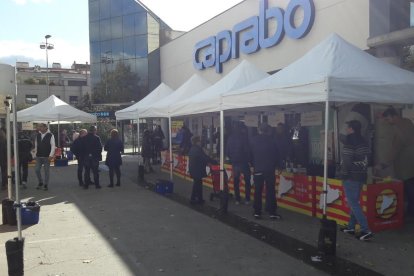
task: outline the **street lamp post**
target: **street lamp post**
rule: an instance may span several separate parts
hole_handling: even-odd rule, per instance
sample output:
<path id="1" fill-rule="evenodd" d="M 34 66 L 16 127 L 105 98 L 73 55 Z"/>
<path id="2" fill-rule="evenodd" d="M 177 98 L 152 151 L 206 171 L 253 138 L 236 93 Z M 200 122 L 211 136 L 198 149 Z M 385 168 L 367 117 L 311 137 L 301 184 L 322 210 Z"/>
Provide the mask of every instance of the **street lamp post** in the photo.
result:
<path id="1" fill-rule="evenodd" d="M 105 92 L 107 96 L 108 94 L 108 73 L 107 66 L 108 64 L 113 63 L 112 55 L 112 51 L 107 51 L 104 56 L 103 54 L 101 57 L 101 63 L 104 63 L 105 65 Z"/>
<path id="2" fill-rule="evenodd" d="M 49 78 L 48 60 L 48 50 L 50 50 L 54 49 L 54 45 L 50 43 L 48 43 L 48 39 L 52 36 L 50 35 L 46 35 L 45 38 L 45 42 L 43 42 L 40 44 L 40 48 L 46 50 L 46 69 L 47 67 L 46 76 L 47 94 L 48 98 L 50 95 Z"/>

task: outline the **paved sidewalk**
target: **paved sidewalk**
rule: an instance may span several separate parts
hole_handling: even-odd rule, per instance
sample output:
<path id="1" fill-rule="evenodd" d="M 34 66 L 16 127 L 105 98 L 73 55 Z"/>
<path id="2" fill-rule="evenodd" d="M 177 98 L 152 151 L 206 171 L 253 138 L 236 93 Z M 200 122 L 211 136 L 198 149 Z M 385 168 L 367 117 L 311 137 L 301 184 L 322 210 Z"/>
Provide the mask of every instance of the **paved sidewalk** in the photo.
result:
<path id="1" fill-rule="evenodd" d="M 122 187 L 106 188 L 109 181 L 107 172 L 101 172 L 101 181 L 102 189 L 98 190 L 92 187 L 85 191 L 79 187 L 76 180 L 76 165 L 51 168 L 51 179 L 48 191 L 35 190 L 36 182 L 33 168 L 29 169 L 29 188 L 22 191 L 22 199 L 39 201 L 41 207 L 39 224 L 24 227 L 25 246 L 24 253 L 26 275 L 191 275 L 275 275 L 325 275 L 321 271 L 233 228 L 216 219 L 208 217 L 184 204 L 159 195 L 143 187 L 136 184 L 137 172 L 136 157 L 124 156 Z M 7 240 L 16 236 L 16 227 L 0 224 L 0 241 L 3 245 Z M 7 263 L 4 246 L 0 253 L 0 275 L 7 275 Z M 2 190 L 2 198 L 8 195 Z"/>
<path id="2" fill-rule="evenodd" d="M 361 242 L 350 236 L 338 231 L 337 236 L 337 257 L 344 261 L 348 261 L 372 271 L 386 275 L 414 275 L 414 262 L 412 261 L 414 257 L 414 221 L 407 221 L 403 228 L 398 230 L 392 230 L 376 233 L 374 241 L 368 242 Z M 255 220 L 252 215 L 253 213 L 252 206 L 247 206 L 242 204 L 236 205 L 231 201 L 229 205 L 229 212 L 237 216 L 242 219 L 262 225 L 279 233 L 286 235 L 297 241 L 316 248 L 320 224 L 318 219 L 299 214 L 279 207 L 279 213 L 283 216 L 283 221 L 273 221 L 269 219 Z M 191 185 L 193 184 L 174 175 L 174 192 L 188 199 L 191 192 Z M 159 172 L 156 174 L 146 174 L 146 181 L 151 182 L 155 182 L 158 177 L 169 179 L 169 174 Z M 211 189 L 204 188 L 204 196 L 207 200 Z M 219 202 L 210 202 L 206 200 L 206 203 L 217 208 Z M 280 249 L 288 253 L 289 249 L 281 246 Z"/>

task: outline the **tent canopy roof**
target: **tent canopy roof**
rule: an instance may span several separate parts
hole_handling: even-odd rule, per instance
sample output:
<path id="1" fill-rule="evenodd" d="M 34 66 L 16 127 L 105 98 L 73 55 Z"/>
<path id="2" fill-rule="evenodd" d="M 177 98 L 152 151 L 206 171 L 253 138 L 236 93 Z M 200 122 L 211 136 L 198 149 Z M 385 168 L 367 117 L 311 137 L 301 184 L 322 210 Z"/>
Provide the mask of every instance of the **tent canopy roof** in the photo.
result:
<path id="1" fill-rule="evenodd" d="M 230 72 L 213 85 L 197 94 L 171 106 L 171 115 L 176 116 L 220 111 L 221 105 L 221 97 L 227 92 L 244 87 L 252 83 L 270 76 L 268 74 L 251 63 L 246 60 L 244 60 Z"/>
<path id="2" fill-rule="evenodd" d="M 162 83 L 145 97 L 138 102 L 124 109 L 115 112 L 116 120 L 126 120 L 137 119 L 141 111 L 145 109 L 152 104 L 157 102 L 162 99 L 169 96 L 174 91 L 167 85 Z"/>
<path id="3" fill-rule="evenodd" d="M 51 95 L 50 97 L 43 101 L 33 106 L 17 112 L 17 121 L 21 122 L 38 121 L 52 122 L 59 121 L 74 122 L 95 123 L 97 120 L 96 116 L 77 109 L 63 101 L 54 95 Z"/>
<path id="4" fill-rule="evenodd" d="M 229 92 L 222 98 L 222 109 L 229 109 L 262 106 L 331 101 L 340 102 L 366 102 L 389 103 L 414 103 L 414 73 L 384 62 L 349 43 L 336 34 L 332 34 L 302 57 L 296 61 L 275 74 L 241 89 Z"/>
<path id="5" fill-rule="evenodd" d="M 154 103 L 146 109 L 144 111 L 140 112 L 139 117 L 170 117 L 170 108 L 174 105 L 192 96 L 197 94 L 205 89 L 211 85 L 208 81 L 196 74 L 191 77 L 171 94 L 160 101 Z"/>

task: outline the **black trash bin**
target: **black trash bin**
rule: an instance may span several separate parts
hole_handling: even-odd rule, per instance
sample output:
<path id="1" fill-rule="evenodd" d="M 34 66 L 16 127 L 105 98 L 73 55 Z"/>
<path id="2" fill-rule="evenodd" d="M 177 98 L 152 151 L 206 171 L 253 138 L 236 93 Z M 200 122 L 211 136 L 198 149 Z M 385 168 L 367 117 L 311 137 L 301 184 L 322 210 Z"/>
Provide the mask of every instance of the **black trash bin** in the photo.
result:
<path id="1" fill-rule="evenodd" d="M 335 256 L 336 254 L 336 250 L 337 228 L 337 222 L 334 220 L 330 220 L 325 217 L 327 216 L 325 216 L 320 220 L 321 224 L 321 227 L 319 232 L 318 245 L 318 251 L 326 255 Z"/>
<path id="2" fill-rule="evenodd" d="M 4 199 L 2 202 L 2 208 L 3 224 L 16 225 L 17 225 L 17 221 L 16 212 L 13 206 L 14 205 L 14 201 L 9 199 Z"/>
<path id="3" fill-rule="evenodd" d="M 24 259 L 23 255 L 24 243 L 24 238 L 21 239 L 23 240 L 18 240 L 18 238 L 13 238 L 15 239 L 9 240 L 7 241 L 5 247 L 6 245 L 6 250 L 8 266 L 8 270 L 9 276 L 23 276 L 24 274 Z"/>

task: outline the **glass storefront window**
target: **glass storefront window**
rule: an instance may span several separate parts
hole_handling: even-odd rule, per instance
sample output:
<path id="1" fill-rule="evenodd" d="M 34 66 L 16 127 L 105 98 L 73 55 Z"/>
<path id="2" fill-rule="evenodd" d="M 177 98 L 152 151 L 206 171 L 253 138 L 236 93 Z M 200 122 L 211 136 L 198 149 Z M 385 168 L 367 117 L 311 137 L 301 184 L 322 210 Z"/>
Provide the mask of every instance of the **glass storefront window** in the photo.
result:
<path id="1" fill-rule="evenodd" d="M 89 21 L 94 21 L 99 20 L 99 1 L 95 1 L 93 3 L 92 0 L 89 4 Z"/>
<path id="2" fill-rule="evenodd" d="M 107 20 L 101 20 L 100 23 L 100 40 L 107 40 L 111 39 L 111 32 L 110 19 L 105 19 Z"/>
<path id="3" fill-rule="evenodd" d="M 121 6 L 121 1 L 117 0 L 111 0 L 111 15 L 112 17 L 117 16 L 121 16 L 123 11 L 122 4 Z"/>
<path id="4" fill-rule="evenodd" d="M 414 3 L 412 0 L 410 3 L 410 27 L 414 27 Z"/>
<path id="5" fill-rule="evenodd" d="M 110 0 L 100 0 L 100 19 L 105 19 L 110 17 L 110 11 L 111 9 Z"/>
<path id="6" fill-rule="evenodd" d="M 123 58 L 123 42 L 122 38 L 120 39 L 116 39 L 112 40 L 112 56 L 113 60 L 122 60 Z"/>
<path id="7" fill-rule="evenodd" d="M 139 36 L 136 36 L 136 57 L 147 57 L 148 52 L 147 43 L 147 36 L 143 35 Z"/>
<path id="8" fill-rule="evenodd" d="M 117 38 L 122 38 L 123 33 L 122 30 L 122 17 L 114 17 L 112 18 L 111 19 L 111 37 L 112 39 Z"/>
<path id="9" fill-rule="evenodd" d="M 123 16 L 123 35 L 126 36 L 130 36 L 134 35 L 135 29 L 135 15 L 127 15 Z"/>
<path id="10" fill-rule="evenodd" d="M 101 54 L 100 59 L 109 55 L 110 57 L 112 53 L 112 43 L 109 39 L 108 41 L 103 41 L 99 44 L 101 44 Z"/>
<path id="11" fill-rule="evenodd" d="M 126 59 L 128 60 L 124 60 L 124 63 L 129 66 L 132 73 L 136 73 L 136 59 Z"/>
<path id="12" fill-rule="evenodd" d="M 90 35 L 90 40 L 93 41 L 99 41 L 100 37 L 99 36 L 100 33 L 99 28 L 99 21 L 95 22 L 91 22 L 90 25 L 89 29 Z"/>
<path id="13" fill-rule="evenodd" d="M 138 3 L 133 0 L 122 0 L 123 11 L 123 14 L 127 14 L 139 12 L 145 12 L 145 11 Z"/>
<path id="14" fill-rule="evenodd" d="M 91 42 L 90 45 L 90 52 L 91 62 L 92 64 L 101 62 L 100 61 L 100 55 L 101 51 L 100 50 L 100 42 Z"/>
<path id="15" fill-rule="evenodd" d="M 145 13 L 139 13 L 135 14 L 135 34 L 138 35 L 143 34 L 147 34 L 147 14 Z"/>
<path id="16" fill-rule="evenodd" d="M 144 84 L 142 83 L 147 83 L 148 77 L 148 61 L 146 58 L 142 58 L 140 59 L 136 59 L 136 71 L 140 79 L 140 85 Z"/>
<path id="17" fill-rule="evenodd" d="M 137 57 L 135 55 L 136 44 L 135 41 L 136 40 L 134 35 L 130 37 L 125 37 L 124 40 L 124 54 L 123 58 L 125 59 L 129 59 Z"/>
<path id="18" fill-rule="evenodd" d="M 36 95 L 26 95 L 25 98 L 25 103 L 28 104 L 37 104 L 38 102 L 38 96 Z"/>

